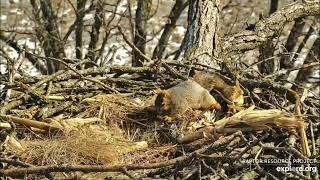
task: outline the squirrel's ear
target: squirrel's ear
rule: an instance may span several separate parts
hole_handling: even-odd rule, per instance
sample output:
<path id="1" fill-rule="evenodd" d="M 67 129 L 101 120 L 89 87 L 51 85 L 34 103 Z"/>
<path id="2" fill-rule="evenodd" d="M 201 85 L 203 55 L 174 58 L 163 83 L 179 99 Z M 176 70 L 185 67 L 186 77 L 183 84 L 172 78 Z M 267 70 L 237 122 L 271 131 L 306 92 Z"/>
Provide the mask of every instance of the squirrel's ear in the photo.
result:
<path id="1" fill-rule="evenodd" d="M 157 95 L 162 97 L 165 98 L 170 99 L 171 97 L 171 95 L 169 91 L 167 90 L 159 90 L 161 91 L 157 92 Z"/>
<path id="2" fill-rule="evenodd" d="M 159 94 L 162 90 L 159 88 L 155 89 L 157 90 L 153 90 L 154 94 Z"/>

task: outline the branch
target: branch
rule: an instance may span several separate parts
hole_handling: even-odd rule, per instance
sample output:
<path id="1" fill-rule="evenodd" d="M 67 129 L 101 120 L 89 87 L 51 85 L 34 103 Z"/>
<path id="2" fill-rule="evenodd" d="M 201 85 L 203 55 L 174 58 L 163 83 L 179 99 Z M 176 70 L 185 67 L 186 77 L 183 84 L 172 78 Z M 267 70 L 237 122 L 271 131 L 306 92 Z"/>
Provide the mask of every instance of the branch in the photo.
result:
<path id="1" fill-rule="evenodd" d="M 159 42 L 155 48 L 153 52 L 153 54 L 152 59 L 159 58 L 159 59 L 162 58 L 164 52 L 169 40 L 169 38 L 176 25 L 176 23 L 180 16 L 184 10 L 188 5 L 189 1 L 181 0 L 177 0 L 172 9 L 170 13 L 168 21 L 164 28 L 163 32 L 160 38 Z"/>
<path id="2" fill-rule="evenodd" d="M 59 127 L 51 125 L 47 123 L 36 121 L 34 120 L 21 118 L 8 115 L 6 115 L 0 114 L 0 119 L 7 121 L 11 121 L 15 123 L 16 123 L 30 127 L 33 127 L 41 129 L 48 131 L 57 131 L 62 130 Z M 1 175 L 1 171 L 0 173 Z"/>
<path id="3" fill-rule="evenodd" d="M 134 44 L 130 42 L 126 36 L 124 34 L 121 28 L 122 27 L 118 27 L 118 29 L 120 33 L 123 37 L 123 38 L 127 44 L 131 47 L 133 51 L 136 51 L 139 55 L 141 57 L 145 60 L 149 62 L 152 62 L 152 59 L 147 56 L 137 48 Z M 173 77 L 178 78 L 185 80 L 187 79 L 187 78 L 183 76 L 176 71 L 172 68 L 165 62 L 161 62 L 162 65 Z"/>
<path id="4" fill-rule="evenodd" d="M 151 12 L 152 0 L 138 0 L 137 2 L 137 6 L 135 18 L 135 26 L 134 45 L 143 53 L 145 53 L 146 46 L 147 40 L 147 22 L 150 17 Z M 133 51 L 132 62 L 132 66 L 143 66 L 143 63 L 144 57 L 140 57 L 141 54 L 136 51 Z"/>
<path id="5" fill-rule="evenodd" d="M 141 51 L 140 51 L 138 47 L 137 47 L 131 42 L 129 40 L 125 35 L 121 27 L 119 26 L 118 25 L 118 30 L 122 36 L 125 42 L 135 51 L 145 60 L 149 62 L 153 61 Z"/>
<path id="6" fill-rule="evenodd" d="M 257 23 L 254 31 L 247 31 L 247 30 L 226 38 L 224 42 L 221 42 L 221 45 L 223 53 L 222 55 L 225 55 L 231 52 L 251 50 L 259 46 L 264 42 L 272 38 L 281 30 L 285 23 L 289 22 L 301 17 L 308 16 L 315 16 L 320 14 L 320 1 L 315 1 L 306 3 L 296 2 L 289 5 L 274 13 L 268 18 Z"/>
<path id="7" fill-rule="evenodd" d="M 85 9 L 86 1 L 88 0 L 78 0 L 77 3 L 77 11 L 75 11 L 76 15 L 77 15 L 76 18 L 75 23 L 74 23 L 76 27 L 75 30 L 75 35 L 76 57 L 78 59 L 82 59 L 82 49 L 83 43 L 82 45 L 83 40 L 82 39 L 82 35 L 84 28 L 83 19 L 85 15 Z M 71 2 L 70 4 L 72 4 Z"/>
<path id="8" fill-rule="evenodd" d="M 88 52 L 85 58 L 85 59 L 88 58 L 92 61 L 95 62 L 96 55 L 96 51 L 95 51 L 97 44 L 99 40 L 99 32 L 102 25 L 102 23 L 104 20 L 104 2 L 100 0 L 98 0 L 96 4 L 95 10 L 96 10 L 94 17 L 94 24 L 92 25 L 92 29 L 90 33 L 90 41 L 88 49 Z"/>
<path id="9" fill-rule="evenodd" d="M 44 63 L 40 63 L 37 58 L 34 58 L 31 53 L 24 49 L 19 46 L 17 42 L 12 39 L 11 39 L 4 34 L 2 30 L 0 33 L 0 39 L 6 42 L 6 44 L 13 48 L 14 49 L 20 54 L 24 52 L 25 52 L 25 57 L 32 63 L 35 68 L 41 72 L 41 74 L 46 74 L 47 72 L 47 68 L 42 64 Z"/>

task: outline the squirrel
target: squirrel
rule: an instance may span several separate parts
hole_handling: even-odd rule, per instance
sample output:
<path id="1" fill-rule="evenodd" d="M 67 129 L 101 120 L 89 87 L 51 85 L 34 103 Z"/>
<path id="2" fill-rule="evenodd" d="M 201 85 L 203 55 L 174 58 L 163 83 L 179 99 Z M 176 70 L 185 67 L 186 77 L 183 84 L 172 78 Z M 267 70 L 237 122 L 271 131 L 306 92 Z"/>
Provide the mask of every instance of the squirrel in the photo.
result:
<path id="1" fill-rule="evenodd" d="M 243 93 L 244 95 L 244 93 L 240 86 L 240 84 L 238 80 L 235 81 L 235 85 L 230 85 L 225 82 L 219 75 L 202 72 L 196 72 L 194 76 L 193 75 L 193 80 L 199 84 L 210 92 L 215 89 L 222 93 L 222 95 L 234 105 L 239 105 L 239 106 L 243 105 L 244 101 Z M 232 109 L 230 110 L 234 111 L 236 110 Z"/>
<path id="2" fill-rule="evenodd" d="M 161 115 L 165 115 L 164 120 L 170 122 L 184 114 L 189 108 L 196 110 L 196 109 L 203 110 L 218 110 L 222 107 L 220 105 L 210 93 L 207 89 L 204 88 L 195 81 L 189 79 L 189 80 L 184 81 L 173 87 L 166 90 L 160 90 L 157 95 L 155 102 L 155 106 L 157 113 Z"/>

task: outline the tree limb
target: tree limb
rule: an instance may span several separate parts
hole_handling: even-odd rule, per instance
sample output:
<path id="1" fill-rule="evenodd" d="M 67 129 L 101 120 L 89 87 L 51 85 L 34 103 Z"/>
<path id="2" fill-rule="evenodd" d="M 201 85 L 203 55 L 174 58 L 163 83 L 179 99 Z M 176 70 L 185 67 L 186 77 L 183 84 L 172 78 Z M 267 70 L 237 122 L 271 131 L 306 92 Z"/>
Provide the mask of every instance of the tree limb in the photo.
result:
<path id="1" fill-rule="evenodd" d="M 251 50 L 259 46 L 264 42 L 274 37 L 278 31 L 282 28 L 284 24 L 298 18 L 306 16 L 314 16 L 320 14 L 320 1 L 315 1 L 313 2 L 296 2 L 289 5 L 274 13 L 268 18 L 257 23 L 254 31 L 250 31 L 246 30 L 242 32 L 236 34 L 230 37 L 226 37 L 224 42 L 221 42 L 221 46 L 224 56 L 232 52 Z"/>

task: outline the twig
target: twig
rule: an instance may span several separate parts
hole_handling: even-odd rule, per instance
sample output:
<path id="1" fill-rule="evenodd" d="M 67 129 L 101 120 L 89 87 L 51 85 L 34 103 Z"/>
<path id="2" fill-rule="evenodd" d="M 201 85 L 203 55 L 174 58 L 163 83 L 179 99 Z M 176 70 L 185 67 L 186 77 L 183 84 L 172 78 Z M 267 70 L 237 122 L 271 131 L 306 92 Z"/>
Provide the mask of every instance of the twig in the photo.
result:
<path id="1" fill-rule="evenodd" d="M 126 168 L 123 168 L 122 171 L 122 173 L 129 177 L 129 178 L 134 180 L 137 178 L 135 178 L 128 172 Z"/>
<path id="2" fill-rule="evenodd" d="M 275 180 L 278 180 L 278 178 L 277 178 L 273 175 L 267 172 L 263 169 L 261 167 L 258 163 L 257 159 L 260 155 L 262 151 L 263 148 L 261 147 L 257 154 L 256 153 L 255 159 L 255 163 L 254 163 L 259 173 L 268 177 Z"/>
<path id="3" fill-rule="evenodd" d="M 23 162 L 17 159 L 13 159 L 1 158 L 0 156 L 0 162 L 2 162 L 10 164 L 16 166 L 28 167 L 32 167 L 34 165 L 24 162 Z"/>
<path id="4" fill-rule="evenodd" d="M 152 62 L 152 60 L 138 49 L 132 42 L 130 42 L 123 32 L 121 27 L 118 26 L 118 29 L 123 38 L 128 45 L 142 57 L 149 62 Z"/>
<path id="5" fill-rule="evenodd" d="M 103 83 L 92 78 L 86 77 L 85 77 L 75 69 L 70 66 L 70 65 L 63 61 L 56 58 L 53 58 L 49 57 L 50 60 L 54 60 L 59 62 L 63 64 L 66 67 L 76 74 L 80 76 L 80 78 L 84 79 L 85 80 L 93 82 L 100 85 L 101 86 L 107 90 L 108 90 L 117 94 L 118 94 L 120 93 L 116 90 L 110 87 Z"/>
<path id="6" fill-rule="evenodd" d="M 124 34 L 121 28 L 122 27 L 118 27 L 118 29 L 120 33 L 123 37 L 123 38 L 128 45 L 141 56 L 141 57 L 149 62 L 152 62 L 152 59 L 147 56 L 138 49 L 134 44 L 130 42 Z M 164 62 L 162 62 L 163 67 L 171 74 L 174 76 L 172 77 L 176 77 L 184 80 L 188 79 L 177 72 L 167 64 Z"/>
<path id="7" fill-rule="evenodd" d="M 260 144 L 258 143 L 265 139 L 269 136 L 268 132 L 267 134 L 264 134 L 261 138 L 257 139 L 256 139 L 248 146 L 241 152 L 240 152 L 236 158 L 237 159 L 239 160 L 242 156 L 244 154 L 254 146 L 258 144 Z"/>
<path id="8" fill-rule="evenodd" d="M 100 85 L 101 86 L 107 90 L 108 90 L 117 94 L 121 94 L 116 90 L 99 81 L 92 78 L 84 77 L 82 77 L 82 79 L 93 82 Z"/>
<path id="9" fill-rule="evenodd" d="M 34 120 L 21 118 L 8 115 L 6 115 L 0 114 L 0 119 L 7 121 L 11 121 L 15 123 L 16 123 L 30 127 L 33 127 L 41 129 L 48 131 L 60 131 L 63 130 L 59 127 L 55 126 L 42 122 L 36 121 Z"/>

